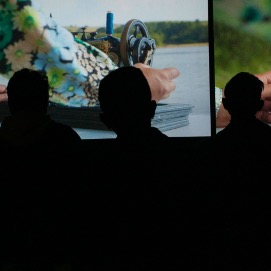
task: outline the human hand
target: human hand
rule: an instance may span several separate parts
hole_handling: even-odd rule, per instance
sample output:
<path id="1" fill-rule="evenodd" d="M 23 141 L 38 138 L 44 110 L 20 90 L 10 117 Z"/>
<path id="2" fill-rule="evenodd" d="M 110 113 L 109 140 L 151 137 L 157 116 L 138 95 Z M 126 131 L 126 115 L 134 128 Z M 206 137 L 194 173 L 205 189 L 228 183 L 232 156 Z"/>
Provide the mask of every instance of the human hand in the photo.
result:
<path id="1" fill-rule="evenodd" d="M 0 84 L 0 102 L 6 102 L 8 101 L 7 90 L 6 91 L 6 86 L 2 84 Z"/>
<path id="2" fill-rule="evenodd" d="M 175 68 L 170 68 L 156 69 L 144 64 L 140 63 L 135 63 L 134 67 L 141 69 L 141 70 L 146 78 L 150 87 L 152 95 L 152 100 L 154 100 L 157 102 L 161 100 L 165 99 L 169 97 L 172 91 L 176 90 L 176 85 L 174 81 L 172 81 L 180 75 L 180 74 L 179 70 Z"/>
<path id="3" fill-rule="evenodd" d="M 256 117 L 262 121 L 267 123 L 271 124 L 271 71 L 269 71 L 259 74 L 255 74 L 264 84 L 264 90 L 263 90 L 261 98 L 264 100 L 264 104 L 261 110 L 256 113 Z"/>

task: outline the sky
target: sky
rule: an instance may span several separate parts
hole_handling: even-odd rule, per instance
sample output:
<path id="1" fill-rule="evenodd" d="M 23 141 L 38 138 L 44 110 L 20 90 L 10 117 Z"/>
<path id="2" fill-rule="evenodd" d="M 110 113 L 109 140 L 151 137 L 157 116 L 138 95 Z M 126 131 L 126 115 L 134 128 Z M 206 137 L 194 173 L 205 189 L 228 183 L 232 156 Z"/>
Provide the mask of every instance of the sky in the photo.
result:
<path id="1" fill-rule="evenodd" d="M 114 13 L 114 24 L 124 24 L 132 19 L 137 19 L 143 22 L 160 21 L 187 21 L 204 20 L 208 20 L 208 0 L 65 0 L 36 0 L 44 12 L 49 16 L 51 12 L 53 18 L 60 24 L 63 26 L 93 26 L 102 27 L 106 25 L 106 14 L 108 10 Z"/>

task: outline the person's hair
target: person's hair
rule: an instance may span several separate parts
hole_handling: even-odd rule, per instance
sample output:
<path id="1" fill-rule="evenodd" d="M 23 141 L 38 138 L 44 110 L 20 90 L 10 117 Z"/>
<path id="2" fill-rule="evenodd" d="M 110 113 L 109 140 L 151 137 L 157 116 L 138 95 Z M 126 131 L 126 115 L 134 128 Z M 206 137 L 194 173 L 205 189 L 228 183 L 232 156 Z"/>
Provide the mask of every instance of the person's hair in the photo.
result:
<path id="1" fill-rule="evenodd" d="M 101 80 L 99 87 L 99 101 L 102 112 L 113 117 L 121 116 L 123 117 L 127 116 L 129 118 L 140 118 L 141 116 L 145 118 L 150 114 L 151 98 L 151 91 L 147 80 L 142 72 L 139 68 L 131 67 L 121 67 L 111 72 Z"/>
<path id="2" fill-rule="evenodd" d="M 224 91 L 224 95 L 227 99 L 238 102 L 243 103 L 248 103 L 252 102 L 253 103 L 261 99 L 261 96 L 264 86 L 263 82 L 254 75 L 248 72 L 240 72 L 231 78 L 225 86 Z"/>
<path id="3" fill-rule="evenodd" d="M 48 78 L 45 73 L 39 72 L 40 71 L 24 68 L 22 70 L 16 71 L 10 79 L 7 86 L 8 103 L 10 112 L 13 114 L 19 111 L 33 111 L 41 113 L 46 113 L 47 111 L 49 99 L 49 85 Z"/>

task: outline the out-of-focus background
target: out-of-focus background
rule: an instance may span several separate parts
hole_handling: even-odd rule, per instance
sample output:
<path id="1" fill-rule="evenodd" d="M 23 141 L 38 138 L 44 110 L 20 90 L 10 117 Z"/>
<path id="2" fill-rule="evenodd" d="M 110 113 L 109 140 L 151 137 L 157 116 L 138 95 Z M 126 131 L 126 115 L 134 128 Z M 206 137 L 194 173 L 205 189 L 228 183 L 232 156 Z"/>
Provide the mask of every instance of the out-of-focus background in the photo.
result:
<path id="1" fill-rule="evenodd" d="M 271 0 L 213 0 L 213 20 L 214 42 L 214 50 L 215 86 L 223 88 L 228 80 L 237 73 L 241 71 L 247 71 L 253 73 L 261 73 L 271 69 Z"/>

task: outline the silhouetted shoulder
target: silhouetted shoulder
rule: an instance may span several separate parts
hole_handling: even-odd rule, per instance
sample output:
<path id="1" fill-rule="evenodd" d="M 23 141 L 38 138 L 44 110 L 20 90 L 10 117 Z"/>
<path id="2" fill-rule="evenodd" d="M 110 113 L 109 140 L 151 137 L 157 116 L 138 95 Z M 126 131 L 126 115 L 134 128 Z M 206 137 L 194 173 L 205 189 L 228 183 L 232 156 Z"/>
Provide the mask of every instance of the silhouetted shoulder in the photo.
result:
<path id="1" fill-rule="evenodd" d="M 271 126 L 268 124 L 261 121 L 256 118 L 246 121 L 245 119 L 243 122 L 239 122 L 231 121 L 223 130 L 219 131 L 216 135 L 217 138 L 225 139 L 229 137 L 230 138 L 244 138 L 257 141 L 262 139 L 265 138 L 271 138 Z"/>
<path id="2" fill-rule="evenodd" d="M 52 120 L 51 124 L 47 132 L 48 132 L 48 136 L 52 137 L 52 140 L 58 141 L 62 143 L 74 143 L 82 141 L 80 137 L 74 129 L 69 126 L 65 124 L 57 122 L 53 120 Z"/>

